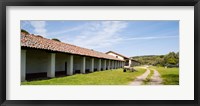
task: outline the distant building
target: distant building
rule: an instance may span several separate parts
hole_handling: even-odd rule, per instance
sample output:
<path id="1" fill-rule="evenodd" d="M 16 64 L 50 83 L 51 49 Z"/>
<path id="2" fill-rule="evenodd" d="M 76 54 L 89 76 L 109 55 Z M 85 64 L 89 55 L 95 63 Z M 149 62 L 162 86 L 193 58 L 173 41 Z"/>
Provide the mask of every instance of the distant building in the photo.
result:
<path id="1" fill-rule="evenodd" d="M 134 60 L 130 58 L 120 54 L 112 51 L 109 51 L 105 53 L 112 56 L 113 56 L 122 60 L 125 61 L 125 66 L 131 66 L 129 67 L 137 66 L 141 64 L 139 61 Z"/>
<path id="2" fill-rule="evenodd" d="M 129 58 L 118 53 L 112 51 L 109 51 L 105 53 L 112 56 L 113 56 L 121 60 L 125 60 L 124 61 L 128 59 L 129 59 Z"/>
<path id="3" fill-rule="evenodd" d="M 138 66 L 142 64 L 140 62 L 133 59 L 129 59 L 129 63 L 131 67 L 136 66 Z"/>

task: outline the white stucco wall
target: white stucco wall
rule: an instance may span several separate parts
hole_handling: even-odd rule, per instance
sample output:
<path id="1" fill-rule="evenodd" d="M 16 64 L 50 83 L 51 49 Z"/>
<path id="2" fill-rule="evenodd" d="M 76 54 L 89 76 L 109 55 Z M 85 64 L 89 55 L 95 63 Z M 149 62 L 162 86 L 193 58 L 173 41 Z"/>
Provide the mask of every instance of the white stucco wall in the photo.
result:
<path id="1" fill-rule="evenodd" d="M 66 54 L 60 53 L 56 53 L 56 59 L 55 64 L 56 62 L 55 68 L 56 66 L 56 71 L 66 71 L 65 66 L 65 61 L 67 64 L 67 59 L 68 55 Z"/>
<path id="2" fill-rule="evenodd" d="M 21 81 L 25 81 L 26 77 L 26 50 L 21 50 Z"/>
<path id="3" fill-rule="evenodd" d="M 48 71 L 49 61 L 49 57 L 51 53 L 41 50 L 33 49 L 31 50 L 26 50 L 26 73 L 39 73 L 46 72 Z M 69 58 L 69 54 L 61 53 L 55 53 L 55 71 L 66 71 L 67 65 L 64 64 L 67 64 L 67 59 Z M 81 68 L 82 56 L 74 55 L 73 56 L 73 71 L 78 70 L 82 69 Z M 91 57 L 86 57 L 85 68 L 87 70 L 89 70 L 91 65 Z M 98 58 L 94 58 L 94 69 L 96 69 L 98 68 L 99 60 Z M 101 59 L 101 67 L 103 70 L 104 66 L 104 60 L 106 59 Z M 106 69 L 108 66 L 108 60 L 106 60 Z M 112 66 L 112 61 L 110 61 L 110 66 Z"/>
<path id="4" fill-rule="evenodd" d="M 109 66 L 108 68 L 109 64 L 109 60 L 106 60 L 106 68 L 109 69 Z"/>
<path id="5" fill-rule="evenodd" d="M 81 68 L 81 63 L 80 65 L 81 60 L 80 56 L 78 56 L 74 55 L 74 65 L 73 63 L 74 72 L 76 70 L 80 70 Z"/>
<path id="6" fill-rule="evenodd" d="M 101 59 L 101 70 L 103 70 L 104 66 L 104 59 Z"/>
<path id="7" fill-rule="evenodd" d="M 97 69 L 98 65 L 98 59 L 96 57 L 94 60 L 94 69 Z"/>
<path id="8" fill-rule="evenodd" d="M 74 72 L 76 70 L 80 70 L 81 69 L 81 65 L 82 59 L 84 57 L 80 56 L 74 55 L 74 63 L 73 68 L 74 66 Z M 90 60 L 91 58 L 90 57 L 86 57 L 85 64 L 85 70 L 89 70 L 90 68 Z"/>
<path id="9" fill-rule="evenodd" d="M 129 66 L 131 66 L 131 62 L 133 61 L 129 60 Z"/>
<path id="10" fill-rule="evenodd" d="M 48 57 L 50 54 L 44 51 L 36 50 L 27 50 L 26 55 L 26 73 L 34 73 L 47 72 L 48 69 L 47 65 L 48 67 Z"/>
<path id="11" fill-rule="evenodd" d="M 90 57 L 86 57 L 86 68 L 85 66 L 86 70 L 89 69 L 90 69 L 90 64 L 91 58 Z"/>
<path id="12" fill-rule="evenodd" d="M 26 56 L 27 54 L 26 61 L 26 73 L 37 73 L 46 72 L 48 71 L 48 67 L 47 67 L 49 62 L 49 58 L 47 57 L 51 54 L 41 50 L 27 50 Z M 55 71 L 65 71 L 65 62 L 67 62 L 67 59 L 68 55 L 66 54 L 60 53 L 56 53 L 55 56 L 56 60 L 55 58 Z"/>
<path id="13" fill-rule="evenodd" d="M 125 59 L 121 56 L 117 55 L 113 53 L 108 53 L 108 55 L 111 55 L 115 57 L 118 56 L 116 57 L 120 59 L 123 60 Z"/>

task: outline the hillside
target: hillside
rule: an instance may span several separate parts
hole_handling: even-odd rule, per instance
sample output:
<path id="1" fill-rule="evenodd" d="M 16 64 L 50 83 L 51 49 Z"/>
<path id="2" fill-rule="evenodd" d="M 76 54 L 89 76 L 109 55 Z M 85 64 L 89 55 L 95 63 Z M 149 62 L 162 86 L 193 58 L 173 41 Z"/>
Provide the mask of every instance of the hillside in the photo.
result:
<path id="1" fill-rule="evenodd" d="M 176 52 L 169 52 L 168 54 L 164 55 L 153 55 L 137 56 L 131 57 L 131 58 L 140 62 L 141 62 L 142 65 L 151 65 L 162 66 L 171 65 L 175 65 L 179 64 L 179 52 L 175 53 Z"/>

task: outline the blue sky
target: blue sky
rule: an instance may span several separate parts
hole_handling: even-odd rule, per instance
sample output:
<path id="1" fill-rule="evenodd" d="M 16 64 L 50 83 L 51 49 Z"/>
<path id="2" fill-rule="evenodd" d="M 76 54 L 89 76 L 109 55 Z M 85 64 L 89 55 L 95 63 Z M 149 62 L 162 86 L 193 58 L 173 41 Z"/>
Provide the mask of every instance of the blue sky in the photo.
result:
<path id="1" fill-rule="evenodd" d="M 23 20 L 20 24 L 21 24 L 21 28 L 26 30 L 32 34 L 40 35 L 47 38 L 57 38 L 63 42 L 73 44 L 78 46 L 96 50 L 102 52 L 106 52 L 111 50 L 124 55 L 128 57 L 134 56 L 149 55 L 155 55 L 166 54 L 171 51 L 178 52 L 179 50 L 179 21 L 75 21 L 71 21 L 67 20 L 67 21 L 62 20 L 52 21 L 28 21 Z"/>

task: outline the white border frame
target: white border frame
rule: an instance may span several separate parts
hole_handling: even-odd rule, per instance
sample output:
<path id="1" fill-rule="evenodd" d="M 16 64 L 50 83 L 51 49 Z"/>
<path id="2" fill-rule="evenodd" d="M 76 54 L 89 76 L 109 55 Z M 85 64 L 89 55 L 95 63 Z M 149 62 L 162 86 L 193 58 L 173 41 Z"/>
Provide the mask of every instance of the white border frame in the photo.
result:
<path id="1" fill-rule="evenodd" d="M 7 14 L 6 12 L 7 21 L 6 23 L 7 27 L 7 33 L 6 37 L 7 41 L 6 48 L 7 58 L 6 56 L 7 63 L 6 84 L 7 90 L 6 94 L 7 100 L 194 100 L 194 6 L 164 6 L 166 7 L 158 6 L 150 6 L 146 7 L 140 6 L 135 7 L 133 6 L 126 6 L 102 7 L 104 6 L 97 7 L 93 6 L 87 7 L 68 6 L 68 7 L 55 7 L 46 6 L 48 7 L 24 6 L 10 6 L 6 7 Z M 180 20 L 180 82 L 178 86 L 51 86 L 20 86 L 20 24 L 20 20 L 47 20 L 52 20 Z"/>

